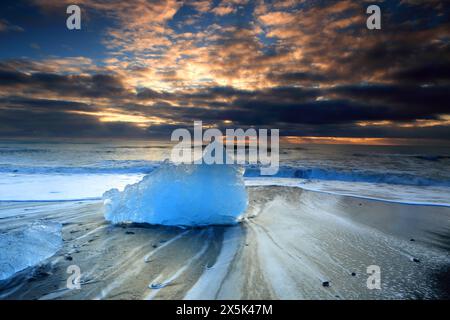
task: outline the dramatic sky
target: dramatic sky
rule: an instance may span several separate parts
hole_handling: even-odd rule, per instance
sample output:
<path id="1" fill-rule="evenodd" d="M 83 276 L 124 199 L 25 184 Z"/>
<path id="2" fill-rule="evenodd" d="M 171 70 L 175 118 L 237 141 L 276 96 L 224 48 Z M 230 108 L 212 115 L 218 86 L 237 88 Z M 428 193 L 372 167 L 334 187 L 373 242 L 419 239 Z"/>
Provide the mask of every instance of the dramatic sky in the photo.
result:
<path id="1" fill-rule="evenodd" d="M 293 141 L 327 141 L 379 143 L 401 141 L 450 141 L 450 4 L 445 0 L 326 1 L 320 0 L 251 1 L 247 0 L 195 1 L 41 0 L 0 2 L 0 137 L 168 138 L 175 128 L 192 127 L 194 120 L 202 120 L 205 126 L 223 128 L 279 128 L 282 135 Z M 82 9 L 81 30 L 67 30 L 66 25 L 66 6 L 77 3 Z M 366 29 L 366 8 L 371 4 L 380 5 L 382 12 L 382 30 Z"/>

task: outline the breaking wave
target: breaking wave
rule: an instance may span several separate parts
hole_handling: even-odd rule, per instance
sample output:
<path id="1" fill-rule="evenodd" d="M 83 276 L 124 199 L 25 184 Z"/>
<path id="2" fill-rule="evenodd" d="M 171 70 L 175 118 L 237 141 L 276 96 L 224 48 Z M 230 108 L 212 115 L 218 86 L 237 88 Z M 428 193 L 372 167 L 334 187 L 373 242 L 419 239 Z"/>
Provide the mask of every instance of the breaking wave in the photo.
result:
<path id="1" fill-rule="evenodd" d="M 254 177 L 269 178 L 273 177 L 282 178 L 292 178 L 312 180 L 342 181 L 351 182 L 383 183 L 390 184 L 416 186 L 431 186 L 450 187 L 450 181 L 447 179 L 441 179 L 416 175 L 409 173 L 392 172 L 386 171 L 381 172 L 374 170 L 346 170 L 331 168 L 324 168 L 318 167 L 310 168 L 291 166 L 284 166 L 280 167 L 278 173 L 273 176 L 261 176 L 259 166 L 247 166 L 245 169 L 244 177 L 250 178 Z M 17 174 L 149 174 L 161 166 L 162 162 L 156 162 L 140 160 L 110 160 L 83 166 L 30 166 L 10 165 L 0 164 L 0 173 Z"/>
<path id="2" fill-rule="evenodd" d="M 307 168 L 281 167 L 275 177 L 290 178 L 295 178 L 313 180 L 341 181 L 350 182 L 356 182 L 379 183 L 416 186 L 437 186 L 450 187 L 450 181 L 417 176 L 412 174 L 387 172 L 381 172 L 365 170 L 357 171 L 348 171 L 332 169 L 316 168 Z M 251 168 L 247 168 L 243 177 L 261 177 L 259 169 L 255 167 Z"/>

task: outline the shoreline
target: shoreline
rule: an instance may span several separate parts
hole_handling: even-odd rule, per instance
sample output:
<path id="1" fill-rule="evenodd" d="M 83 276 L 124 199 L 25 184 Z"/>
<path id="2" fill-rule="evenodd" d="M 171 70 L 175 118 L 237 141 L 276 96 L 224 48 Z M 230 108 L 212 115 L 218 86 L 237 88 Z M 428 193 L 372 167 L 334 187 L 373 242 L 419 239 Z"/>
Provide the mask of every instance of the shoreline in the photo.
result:
<path id="1" fill-rule="evenodd" d="M 450 298 L 450 291 L 440 279 L 447 279 L 450 272 L 450 208 L 435 206 L 406 205 L 310 191 L 294 187 L 265 187 L 247 187 L 250 202 L 244 221 L 234 226 L 214 226 L 192 229 L 134 224 L 112 225 L 104 221 L 101 201 L 30 202 L 0 203 L 1 231 L 13 230 L 22 224 L 39 218 L 63 223 L 63 248 L 39 266 L 27 269 L 0 283 L 0 299 L 251 299 L 423 299 Z M 382 290 L 368 290 L 366 286 L 366 266 L 379 264 L 382 271 Z M 79 265 L 82 273 L 81 291 L 66 289 L 67 267 L 73 264 Z M 328 281 L 328 288 L 322 285 Z"/>
<path id="2" fill-rule="evenodd" d="M 250 185 L 246 185 L 246 188 L 272 187 L 293 188 L 298 188 L 310 192 L 322 193 L 337 196 L 347 197 L 365 200 L 377 201 L 382 202 L 398 204 L 405 205 L 418 206 L 441 207 L 450 208 L 450 203 L 424 202 L 411 202 L 406 201 L 391 199 L 385 199 L 374 197 L 359 195 L 352 194 L 343 192 L 339 192 L 323 190 L 319 190 L 311 188 L 308 188 L 304 185 L 285 184 L 287 185 L 272 183 L 274 184 Z M 42 203 L 77 202 L 87 202 L 102 201 L 102 196 L 97 197 L 81 198 L 70 199 L 40 200 L 4 200 L 0 199 L 0 203 Z"/>

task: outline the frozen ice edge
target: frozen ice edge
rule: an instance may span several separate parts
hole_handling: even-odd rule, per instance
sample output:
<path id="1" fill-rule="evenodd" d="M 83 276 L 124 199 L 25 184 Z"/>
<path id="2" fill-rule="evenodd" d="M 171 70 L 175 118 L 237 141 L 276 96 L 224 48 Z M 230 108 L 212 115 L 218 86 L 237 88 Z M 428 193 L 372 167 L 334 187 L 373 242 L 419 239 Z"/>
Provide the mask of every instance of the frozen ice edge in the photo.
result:
<path id="1" fill-rule="evenodd" d="M 166 163 L 156 170 L 147 175 L 139 182 L 128 186 L 121 192 L 116 189 L 109 190 L 103 195 L 105 212 L 104 213 L 105 219 L 115 224 L 126 222 L 131 222 L 182 227 L 201 227 L 211 225 L 232 225 L 238 223 L 242 214 L 247 210 L 248 199 L 243 177 L 243 169 L 237 166 L 231 165 L 182 164 L 178 165 Z"/>
<path id="2" fill-rule="evenodd" d="M 17 273 L 29 267 L 35 266 L 44 260 L 54 255 L 62 246 L 62 237 L 61 232 L 62 228 L 62 224 L 55 222 L 41 221 L 37 221 L 20 229 L 0 234 L 0 281 L 5 280 Z"/>

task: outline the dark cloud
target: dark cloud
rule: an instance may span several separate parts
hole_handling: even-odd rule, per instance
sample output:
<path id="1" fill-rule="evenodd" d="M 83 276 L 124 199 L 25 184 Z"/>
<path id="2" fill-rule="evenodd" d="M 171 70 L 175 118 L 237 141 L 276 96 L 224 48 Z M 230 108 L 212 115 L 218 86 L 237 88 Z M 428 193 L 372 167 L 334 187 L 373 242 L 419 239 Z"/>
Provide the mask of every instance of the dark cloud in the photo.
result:
<path id="1" fill-rule="evenodd" d="M 450 114 L 450 92 L 448 86 L 433 86 L 403 85 L 389 85 L 371 84 L 373 85 L 358 85 L 340 86 L 330 89 L 329 92 L 338 94 L 338 95 L 347 99 L 363 101 L 367 103 L 374 103 L 381 104 L 385 106 L 380 109 L 380 113 L 387 107 L 394 112 L 403 113 L 405 117 L 409 117 L 412 119 L 426 118 L 443 114 Z"/>
<path id="2" fill-rule="evenodd" d="M 450 84 L 450 62 L 435 61 L 424 65 L 419 65 L 410 67 L 396 72 L 392 74 L 392 79 L 402 82 L 411 83 L 433 83 L 438 84 L 443 83 Z M 448 55 L 450 58 L 450 51 Z"/>
<path id="3" fill-rule="evenodd" d="M 268 74 L 268 78 L 276 80 L 283 84 L 300 83 L 317 83 L 330 81 L 334 79 L 333 75 L 328 74 L 328 75 L 324 74 L 308 72 L 288 72 L 286 73 L 274 73 Z"/>
<path id="4" fill-rule="evenodd" d="M 133 137 L 137 138 L 145 136 L 145 132 L 135 126 L 128 123 L 118 122 L 101 122 L 94 117 L 90 116 L 58 111 L 43 111 L 4 109 L 0 109 L 0 136 L 9 137 L 81 137 L 85 138 L 126 137 Z"/>
<path id="5" fill-rule="evenodd" d="M 32 74 L 14 70 L 0 70 L 0 88 L 4 87 L 17 90 L 23 90 L 26 92 L 47 92 L 63 96 L 96 98 L 105 97 L 115 97 L 126 96 L 127 92 L 124 87 L 120 79 L 116 76 L 108 74 L 77 75 L 71 74 L 62 74 L 38 72 L 30 73 Z"/>
<path id="6" fill-rule="evenodd" d="M 87 104 L 73 101 L 56 100 L 42 99 L 36 99 L 24 97 L 10 96 L 12 97 L 0 98 L 0 107 L 7 108 L 17 108 L 21 109 L 39 111 L 37 110 L 46 111 L 92 111 L 93 107 Z"/>
<path id="7" fill-rule="evenodd" d="M 346 123 L 350 124 L 360 121 L 413 121 L 419 119 L 437 119 L 441 115 L 450 113 L 450 106 L 447 102 L 450 98 L 450 92 L 446 86 L 382 85 L 357 85 L 339 86 L 328 89 L 307 89 L 287 87 L 282 87 L 250 92 L 229 91 L 224 88 L 210 89 L 201 94 L 196 94 L 196 98 L 203 97 L 202 104 L 196 107 L 183 107 L 164 105 L 156 105 L 149 109 L 135 104 L 135 109 L 154 115 L 175 120 L 189 121 L 193 119 L 218 120 L 230 120 L 240 124 L 267 124 L 279 123 L 317 124 Z M 223 92 L 227 92 L 227 97 L 232 98 L 229 103 L 224 103 L 219 107 L 211 108 L 208 100 L 224 97 Z M 187 94 L 170 99 L 186 101 L 190 99 L 191 95 Z M 327 99 L 318 99 L 321 95 Z"/>
<path id="8" fill-rule="evenodd" d="M 428 1 L 408 0 L 376 1 L 382 8 L 382 30 L 369 31 L 365 26 L 367 1 L 257 1 L 242 5 L 244 15 L 238 19 L 232 11 L 211 21 L 200 16 L 189 16 L 182 3 L 174 1 L 132 4 L 91 1 L 86 6 L 104 13 L 115 22 L 107 31 L 109 56 L 113 58 L 98 63 L 86 57 L 55 59 L 12 59 L 0 61 L 0 136 L 22 136 L 145 137 L 149 136 L 168 137 L 173 130 L 180 127 L 191 127 L 194 120 L 201 120 L 206 124 L 222 128 L 230 120 L 235 127 L 260 127 L 279 128 L 282 135 L 357 137 L 437 138 L 450 139 L 448 120 L 450 111 L 450 11 L 446 1 L 434 0 Z M 99 112 L 140 117 L 156 121 L 145 129 L 143 123 L 103 122 L 98 119 Z M 214 7 L 205 2 L 195 4 L 188 2 L 200 15 Z M 181 21 L 171 21 L 181 16 L 191 25 L 184 30 Z M 38 1 L 42 7 L 52 6 L 50 2 Z"/>

